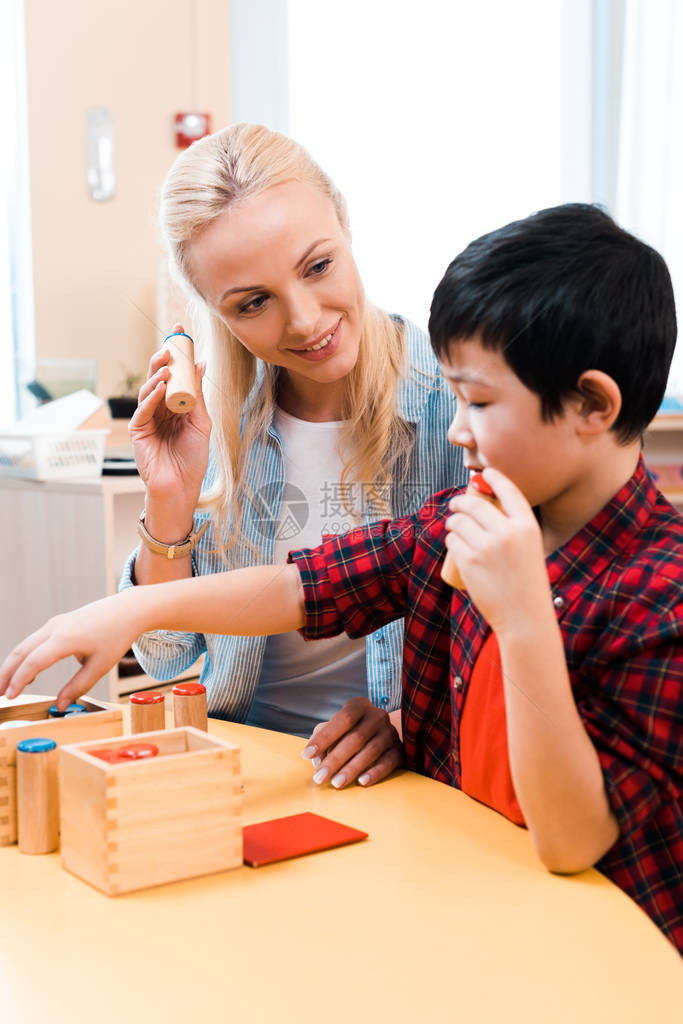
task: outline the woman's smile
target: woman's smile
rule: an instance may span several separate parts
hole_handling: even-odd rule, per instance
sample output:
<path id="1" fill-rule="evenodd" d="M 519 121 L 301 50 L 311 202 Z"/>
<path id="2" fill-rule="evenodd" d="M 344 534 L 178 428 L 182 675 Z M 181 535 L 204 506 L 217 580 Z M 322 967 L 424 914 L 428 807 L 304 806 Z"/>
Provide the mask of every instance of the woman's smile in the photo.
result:
<path id="1" fill-rule="evenodd" d="M 329 331 L 321 335 L 312 342 L 307 345 L 300 348 L 289 348 L 286 350 L 304 359 L 312 361 L 319 361 L 333 355 L 337 350 L 340 344 L 341 332 L 342 318 L 339 318 L 337 324 Z"/>

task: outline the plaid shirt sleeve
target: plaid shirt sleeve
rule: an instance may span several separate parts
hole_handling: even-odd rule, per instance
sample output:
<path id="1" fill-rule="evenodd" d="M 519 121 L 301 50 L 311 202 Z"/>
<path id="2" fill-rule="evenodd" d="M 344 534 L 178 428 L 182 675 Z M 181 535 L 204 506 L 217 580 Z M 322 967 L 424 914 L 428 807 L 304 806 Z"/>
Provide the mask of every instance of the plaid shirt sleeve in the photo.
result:
<path id="1" fill-rule="evenodd" d="M 318 548 L 296 550 L 289 553 L 288 562 L 297 564 L 303 584 L 305 599 L 305 625 L 299 631 L 306 641 L 333 636 L 345 631 L 350 638 L 370 634 L 382 626 L 405 615 L 407 586 L 414 548 L 418 514 L 374 523 L 341 536 L 326 536 Z"/>
<path id="2" fill-rule="evenodd" d="M 598 685 L 590 695 L 577 702 L 584 725 L 598 753 L 610 804 L 619 822 L 621 838 L 626 838 L 647 823 L 663 804 L 681 799 L 683 792 L 683 751 L 680 740 L 683 730 L 683 648 L 680 641 L 680 626 L 683 616 L 680 585 L 660 577 L 647 582 L 643 579 L 637 581 L 637 595 L 625 603 L 623 615 L 617 614 L 604 634 L 604 640 L 610 652 L 599 672 Z"/>

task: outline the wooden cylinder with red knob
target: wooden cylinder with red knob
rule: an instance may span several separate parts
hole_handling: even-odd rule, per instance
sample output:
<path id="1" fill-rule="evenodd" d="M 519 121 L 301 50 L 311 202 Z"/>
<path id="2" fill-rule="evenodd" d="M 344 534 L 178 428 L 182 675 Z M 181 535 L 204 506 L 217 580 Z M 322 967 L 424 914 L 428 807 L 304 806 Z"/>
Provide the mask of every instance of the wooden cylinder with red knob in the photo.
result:
<path id="1" fill-rule="evenodd" d="M 208 720 L 206 690 L 202 683 L 192 682 L 176 684 L 173 688 L 173 701 L 174 721 L 175 727 L 191 726 L 208 732 Z"/>
<path id="2" fill-rule="evenodd" d="M 471 478 L 467 488 L 467 493 L 476 495 L 488 501 L 500 510 L 501 506 L 499 501 L 489 484 L 479 472 Z M 466 591 L 466 587 L 454 559 L 449 551 L 447 550 L 441 572 L 441 578 L 449 585 L 454 588 Z"/>
<path id="3" fill-rule="evenodd" d="M 165 728 L 165 699 L 164 694 L 156 691 L 141 691 L 130 695 L 129 701 L 130 707 L 130 713 L 131 733 L 137 733 L 162 730 Z"/>

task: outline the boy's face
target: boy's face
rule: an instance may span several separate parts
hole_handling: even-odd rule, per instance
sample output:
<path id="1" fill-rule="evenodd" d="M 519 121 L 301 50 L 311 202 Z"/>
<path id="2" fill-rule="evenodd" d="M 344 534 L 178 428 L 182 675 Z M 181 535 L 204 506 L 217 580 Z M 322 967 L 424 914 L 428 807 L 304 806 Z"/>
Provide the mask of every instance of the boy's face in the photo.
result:
<path id="1" fill-rule="evenodd" d="M 447 359 L 441 360 L 441 370 L 458 401 L 456 415 L 448 431 L 448 442 L 464 447 L 464 465 L 473 472 L 492 467 L 502 472 L 517 485 L 533 507 L 557 498 L 570 489 L 582 470 L 581 446 L 575 430 L 576 413 L 570 400 L 562 414 L 547 422 L 542 419 L 540 398 L 523 384 L 506 362 L 503 354 L 485 349 L 476 338 L 465 341 L 452 340 Z"/>

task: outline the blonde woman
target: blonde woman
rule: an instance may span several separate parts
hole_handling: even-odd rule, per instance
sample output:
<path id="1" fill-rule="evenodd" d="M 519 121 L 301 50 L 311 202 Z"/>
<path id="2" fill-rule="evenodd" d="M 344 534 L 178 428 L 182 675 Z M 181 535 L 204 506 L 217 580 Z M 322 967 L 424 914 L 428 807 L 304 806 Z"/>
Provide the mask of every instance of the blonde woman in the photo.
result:
<path id="1" fill-rule="evenodd" d="M 318 545 L 322 533 L 342 533 L 355 524 L 414 511 L 431 493 L 463 482 L 462 455 L 445 441 L 454 403 L 438 374 L 426 335 L 404 319 L 387 315 L 367 301 L 352 254 L 349 222 L 343 197 L 307 152 L 293 140 L 258 125 L 235 124 L 194 144 L 175 161 L 162 190 L 160 217 L 172 271 L 189 294 L 203 389 L 194 411 L 177 417 L 165 409 L 164 394 L 169 372 L 167 347 L 154 354 L 130 429 L 137 465 L 146 486 L 143 541 L 126 566 L 121 587 L 153 583 L 258 564 L 285 564 L 289 549 Z M 315 782 L 331 779 L 338 789 L 357 779 L 366 786 L 387 775 L 401 760 L 401 744 L 388 714 L 400 706 L 403 621 L 356 640 L 345 636 L 308 644 L 296 633 L 270 637 L 164 633 L 143 633 L 134 648 L 139 662 L 154 679 L 170 680 L 204 654 L 202 674 L 211 715 L 313 738 Z"/>

